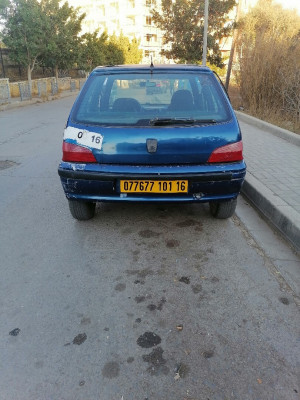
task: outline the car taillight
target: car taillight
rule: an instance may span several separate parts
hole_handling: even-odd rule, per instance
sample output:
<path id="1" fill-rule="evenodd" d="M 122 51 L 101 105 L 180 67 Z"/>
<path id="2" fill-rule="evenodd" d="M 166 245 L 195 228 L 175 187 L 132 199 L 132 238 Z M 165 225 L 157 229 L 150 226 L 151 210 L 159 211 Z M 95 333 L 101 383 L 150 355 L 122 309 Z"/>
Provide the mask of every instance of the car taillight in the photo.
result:
<path id="1" fill-rule="evenodd" d="M 65 142 L 63 142 L 63 155 L 62 160 L 67 162 L 92 163 L 96 163 L 97 161 L 94 156 L 91 150 L 87 148 L 73 144 Z"/>
<path id="2" fill-rule="evenodd" d="M 243 160 L 243 146 L 242 141 L 240 141 L 235 143 L 223 146 L 216 149 L 212 152 L 208 160 L 209 163 L 230 162 L 240 161 Z"/>

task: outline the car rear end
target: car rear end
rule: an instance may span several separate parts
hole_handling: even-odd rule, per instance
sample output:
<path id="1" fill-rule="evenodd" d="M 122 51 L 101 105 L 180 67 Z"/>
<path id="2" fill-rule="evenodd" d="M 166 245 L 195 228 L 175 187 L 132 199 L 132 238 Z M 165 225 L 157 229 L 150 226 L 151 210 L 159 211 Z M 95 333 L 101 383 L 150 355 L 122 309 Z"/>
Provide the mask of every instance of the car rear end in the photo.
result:
<path id="1" fill-rule="evenodd" d="M 121 66 L 117 67 L 98 68 L 92 73 L 73 107 L 64 133 L 63 150 L 63 159 L 59 167 L 60 178 L 73 215 L 72 208 L 82 206 L 91 210 L 97 201 L 179 202 L 210 202 L 213 215 L 218 216 L 219 206 L 222 202 L 233 205 L 239 193 L 245 176 L 246 168 L 242 153 L 242 140 L 239 126 L 227 96 L 214 74 L 207 68 L 192 66 L 163 66 L 159 67 Z M 148 94 L 149 82 L 153 85 L 164 83 L 165 91 Z M 93 211 L 86 214 L 93 216 Z"/>

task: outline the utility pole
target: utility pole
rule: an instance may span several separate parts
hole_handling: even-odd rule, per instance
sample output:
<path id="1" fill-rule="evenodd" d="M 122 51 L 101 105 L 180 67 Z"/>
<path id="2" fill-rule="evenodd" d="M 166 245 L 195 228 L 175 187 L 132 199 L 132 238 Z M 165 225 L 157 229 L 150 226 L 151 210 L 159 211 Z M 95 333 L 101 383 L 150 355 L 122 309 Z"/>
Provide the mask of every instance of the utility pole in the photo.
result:
<path id="1" fill-rule="evenodd" d="M 233 34 L 232 42 L 228 64 L 226 78 L 225 87 L 227 91 L 228 91 L 230 80 L 231 73 L 233 60 L 234 56 L 235 49 L 236 43 L 238 36 L 238 31 L 235 27 Z M 237 8 L 235 23 L 236 23 L 239 21 L 241 9 L 241 1 L 238 1 Z"/>
<path id="2" fill-rule="evenodd" d="M 204 21 L 204 25 L 203 44 L 203 53 L 202 62 L 202 66 L 206 66 L 207 48 L 207 40 L 208 22 L 208 14 L 209 0 L 205 0 L 205 6 Z"/>

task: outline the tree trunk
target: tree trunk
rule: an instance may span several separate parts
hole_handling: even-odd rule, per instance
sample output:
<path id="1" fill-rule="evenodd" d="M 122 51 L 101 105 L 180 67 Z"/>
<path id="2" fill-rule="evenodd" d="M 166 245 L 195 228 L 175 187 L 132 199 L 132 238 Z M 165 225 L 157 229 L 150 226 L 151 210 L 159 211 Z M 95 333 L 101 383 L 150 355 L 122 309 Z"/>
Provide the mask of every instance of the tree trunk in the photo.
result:
<path id="1" fill-rule="evenodd" d="M 28 65 L 27 68 L 28 85 L 29 86 L 30 94 L 32 94 L 32 70 L 30 65 Z"/>
<path id="2" fill-rule="evenodd" d="M 58 65 L 56 65 L 55 68 L 55 77 L 58 84 Z"/>
<path id="3" fill-rule="evenodd" d="M 1 62 L 3 74 L 3 78 L 7 77 L 5 75 L 5 70 L 3 58 L 1 44 L 0 45 L 0 50 Z"/>

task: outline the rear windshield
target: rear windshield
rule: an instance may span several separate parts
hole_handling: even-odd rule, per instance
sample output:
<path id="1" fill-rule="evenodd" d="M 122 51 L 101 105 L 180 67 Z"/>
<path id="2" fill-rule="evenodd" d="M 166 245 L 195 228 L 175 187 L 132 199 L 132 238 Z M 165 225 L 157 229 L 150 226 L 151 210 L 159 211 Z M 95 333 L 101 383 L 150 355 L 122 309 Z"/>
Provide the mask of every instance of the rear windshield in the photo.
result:
<path id="1" fill-rule="evenodd" d="M 127 74 L 102 74 L 91 76 L 79 98 L 72 115 L 72 121 L 89 125 L 111 125 L 146 126 L 153 125 L 153 121 L 160 120 L 193 120 L 200 122 L 224 122 L 231 119 L 231 113 L 223 91 L 219 83 L 213 75 L 208 73 L 169 73 L 165 72 L 159 73 L 134 73 Z"/>

